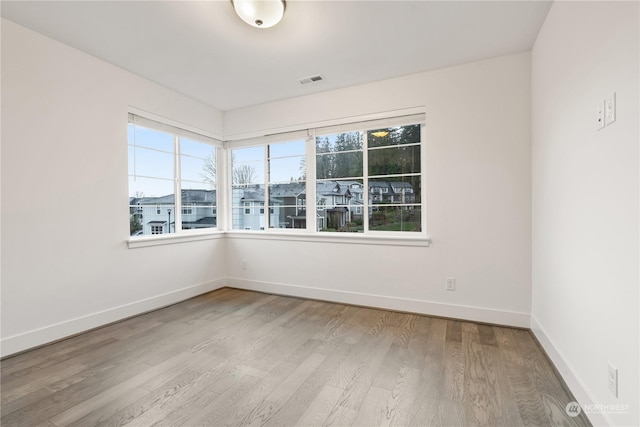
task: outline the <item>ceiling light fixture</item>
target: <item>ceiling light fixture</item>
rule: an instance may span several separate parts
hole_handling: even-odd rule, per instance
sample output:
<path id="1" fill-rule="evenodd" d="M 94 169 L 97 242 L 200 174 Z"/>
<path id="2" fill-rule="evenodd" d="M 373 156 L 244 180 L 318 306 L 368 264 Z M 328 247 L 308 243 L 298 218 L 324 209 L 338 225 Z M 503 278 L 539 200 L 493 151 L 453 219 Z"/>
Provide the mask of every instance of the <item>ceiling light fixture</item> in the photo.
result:
<path id="1" fill-rule="evenodd" d="M 388 135 L 390 133 L 387 131 L 375 131 L 377 132 L 373 132 L 370 134 L 376 137 L 383 137 Z"/>
<path id="2" fill-rule="evenodd" d="M 284 0 L 231 0 L 237 15 L 246 23 L 257 28 L 269 28 L 279 23 L 283 16 L 286 5 Z"/>

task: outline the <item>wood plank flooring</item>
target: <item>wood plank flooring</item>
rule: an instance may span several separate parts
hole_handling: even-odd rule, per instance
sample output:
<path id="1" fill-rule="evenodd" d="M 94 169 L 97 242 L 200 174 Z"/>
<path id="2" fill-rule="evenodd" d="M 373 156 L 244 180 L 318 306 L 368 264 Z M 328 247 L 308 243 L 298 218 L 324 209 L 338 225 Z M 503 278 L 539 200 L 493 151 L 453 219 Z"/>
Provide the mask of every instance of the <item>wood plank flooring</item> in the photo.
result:
<path id="1" fill-rule="evenodd" d="M 95 426 L 467 426 L 590 426 L 583 414 L 575 418 L 567 416 L 564 409 L 571 400 L 528 331 L 473 323 L 224 288 L 214 292 L 6 359 L 1 362 L 1 425 L 30 427 Z"/>

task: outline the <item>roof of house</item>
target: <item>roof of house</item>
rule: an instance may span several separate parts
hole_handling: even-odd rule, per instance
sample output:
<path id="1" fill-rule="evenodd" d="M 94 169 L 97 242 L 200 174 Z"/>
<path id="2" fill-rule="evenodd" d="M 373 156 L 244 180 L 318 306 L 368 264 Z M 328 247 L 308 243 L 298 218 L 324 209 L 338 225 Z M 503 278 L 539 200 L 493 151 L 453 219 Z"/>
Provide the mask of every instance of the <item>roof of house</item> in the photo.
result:
<path id="1" fill-rule="evenodd" d="M 316 186 L 317 194 L 323 196 L 339 195 L 348 197 L 355 193 L 364 193 L 363 183 L 353 180 L 332 180 L 330 181 L 317 181 Z M 292 183 L 270 184 L 270 200 L 289 198 L 305 198 L 307 185 L 303 182 L 290 182 Z M 182 197 L 182 203 L 203 204 L 211 204 L 216 202 L 216 190 L 187 189 L 181 191 Z M 265 202 L 265 189 L 263 185 L 249 185 L 247 186 L 234 186 L 234 191 L 243 191 L 241 200 L 250 201 Z M 175 203 L 173 194 L 157 197 L 130 198 L 130 205 L 171 205 Z M 411 183 L 400 181 L 372 181 L 368 184 L 370 188 L 388 188 L 392 194 L 396 188 L 412 188 Z"/>
<path id="2" fill-rule="evenodd" d="M 186 225 L 211 225 L 215 226 L 216 224 L 216 217 L 212 217 L 208 216 L 210 217 L 203 217 L 196 221 L 184 221 L 182 222 L 183 226 Z"/>
<path id="3" fill-rule="evenodd" d="M 216 202 L 216 190 L 192 189 L 185 189 L 181 191 L 182 203 L 203 203 L 210 204 Z M 130 205 L 175 204 L 174 194 L 170 194 L 168 195 L 153 197 L 142 197 L 140 198 L 130 197 Z"/>

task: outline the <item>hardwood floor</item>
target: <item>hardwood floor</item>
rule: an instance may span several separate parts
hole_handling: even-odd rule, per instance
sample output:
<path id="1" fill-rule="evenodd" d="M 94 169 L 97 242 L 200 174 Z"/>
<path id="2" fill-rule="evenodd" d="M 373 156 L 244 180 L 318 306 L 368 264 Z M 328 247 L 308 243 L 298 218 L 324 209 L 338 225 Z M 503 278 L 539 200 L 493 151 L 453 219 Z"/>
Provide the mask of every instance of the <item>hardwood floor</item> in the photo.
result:
<path id="1" fill-rule="evenodd" d="M 330 425 L 353 426 L 550 426 L 590 426 L 583 414 L 573 419 L 564 410 L 571 400 L 528 331 L 431 317 L 257 293 L 226 288 L 187 301 L 3 360 L 1 365 L 1 426 L 212 426 L 233 425 L 299 426 Z"/>

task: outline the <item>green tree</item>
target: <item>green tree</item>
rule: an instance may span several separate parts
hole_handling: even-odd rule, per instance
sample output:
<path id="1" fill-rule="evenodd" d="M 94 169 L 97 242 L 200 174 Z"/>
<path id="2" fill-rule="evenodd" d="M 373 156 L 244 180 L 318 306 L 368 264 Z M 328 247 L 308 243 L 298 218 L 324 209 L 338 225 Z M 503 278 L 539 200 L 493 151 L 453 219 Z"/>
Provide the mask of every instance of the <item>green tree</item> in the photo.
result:
<path id="1" fill-rule="evenodd" d="M 338 178 L 349 177 L 358 177 L 364 175 L 362 170 L 363 164 L 362 152 L 363 140 L 360 132 L 350 132 L 337 135 L 333 148 L 334 153 L 333 176 Z"/>
<path id="2" fill-rule="evenodd" d="M 132 235 L 138 231 L 142 230 L 142 225 L 137 215 L 133 214 L 130 214 L 130 235 Z"/>
<path id="3" fill-rule="evenodd" d="M 316 177 L 319 179 L 329 179 L 335 176 L 334 171 L 334 154 L 328 137 L 319 137 L 316 141 L 316 153 L 318 154 L 316 157 Z"/>

